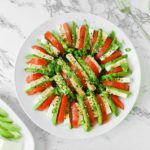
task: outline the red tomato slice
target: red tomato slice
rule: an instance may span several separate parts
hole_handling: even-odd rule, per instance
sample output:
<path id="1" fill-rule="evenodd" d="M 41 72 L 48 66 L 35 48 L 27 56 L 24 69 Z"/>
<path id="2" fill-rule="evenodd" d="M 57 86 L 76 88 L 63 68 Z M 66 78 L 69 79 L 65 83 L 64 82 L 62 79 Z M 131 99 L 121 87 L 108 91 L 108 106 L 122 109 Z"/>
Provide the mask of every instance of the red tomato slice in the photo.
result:
<path id="1" fill-rule="evenodd" d="M 32 95 L 42 91 L 51 86 L 52 86 L 52 83 L 50 82 L 48 82 L 44 84 L 37 87 L 30 91 L 27 91 L 27 93 L 28 95 Z"/>
<path id="2" fill-rule="evenodd" d="M 93 46 L 96 42 L 98 35 L 98 31 L 94 30 L 92 42 L 92 44 Z"/>
<path id="3" fill-rule="evenodd" d="M 84 58 L 84 60 L 91 69 L 92 69 L 96 76 L 99 76 L 99 72 L 100 73 L 97 66 L 95 64 L 89 57 L 85 57 L 87 58 Z"/>
<path id="4" fill-rule="evenodd" d="M 80 29 L 80 36 L 78 49 L 82 49 L 84 46 L 84 41 L 86 29 L 85 25 L 82 25 Z"/>
<path id="5" fill-rule="evenodd" d="M 29 83 L 42 77 L 43 75 L 40 73 L 36 73 L 34 74 L 28 75 L 26 79 L 26 82 Z"/>
<path id="6" fill-rule="evenodd" d="M 99 59 L 106 51 L 110 45 L 112 41 L 113 40 L 109 37 L 108 37 L 105 42 L 103 46 L 100 50 L 95 56 L 95 59 Z"/>
<path id="7" fill-rule="evenodd" d="M 110 95 L 110 96 L 112 100 L 115 104 L 115 105 L 121 109 L 124 109 L 124 105 L 119 98 L 120 97 L 118 97 L 114 95 Z"/>
<path id="8" fill-rule="evenodd" d="M 101 109 L 102 115 L 102 122 L 105 123 L 107 122 L 109 118 L 108 117 L 104 103 L 100 95 L 98 94 L 96 94 L 97 99 Z"/>
<path id="9" fill-rule="evenodd" d="M 62 98 L 62 99 L 59 111 L 57 119 L 57 123 L 62 123 L 64 121 L 67 107 L 68 99 L 67 95 L 63 95 Z"/>
<path id="10" fill-rule="evenodd" d="M 64 53 L 65 52 L 64 48 L 63 48 L 61 43 L 54 37 L 52 33 L 48 31 L 48 32 L 45 33 L 45 38 L 54 46 L 62 53 Z"/>
<path id="11" fill-rule="evenodd" d="M 107 74 L 117 73 L 118 72 L 122 72 L 123 71 L 122 67 L 117 67 L 112 70 L 107 72 Z"/>
<path id="12" fill-rule="evenodd" d="M 79 118 L 78 109 L 74 100 L 71 104 L 71 123 L 73 128 L 78 128 L 78 122 Z"/>
<path id="13" fill-rule="evenodd" d="M 39 46 L 35 45 L 34 46 L 33 44 L 32 49 L 37 50 L 38 50 L 43 53 L 48 54 L 47 51 Z"/>
<path id="14" fill-rule="evenodd" d="M 122 52 L 119 50 L 118 50 L 112 54 L 108 57 L 106 58 L 102 61 L 101 60 L 101 64 L 104 64 L 122 55 Z"/>
<path id="15" fill-rule="evenodd" d="M 124 90 L 129 90 L 129 85 L 126 83 L 122 83 L 114 81 L 110 81 L 104 80 L 103 83 L 104 85 L 113 87 L 118 88 Z"/>
<path id="16" fill-rule="evenodd" d="M 98 31 L 94 30 L 92 42 L 92 48 L 90 49 L 90 53 L 92 53 L 92 50 L 96 42 L 98 35 Z"/>
<path id="17" fill-rule="evenodd" d="M 72 38 L 70 29 L 68 23 L 64 23 L 63 25 L 65 32 L 68 42 L 70 45 L 71 47 L 72 45 Z"/>
<path id="18" fill-rule="evenodd" d="M 42 103 L 38 109 L 40 111 L 42 111 L 49 107 L 52 102 L 54 99 L 56 95 L 54 94 L 51 95 Z"/>
<path id="19" fill-rule="evenodd" d="M 78 69 L 73 65 L 70 63 L 69 64 L 70 68 L 72 69 L 80 80 L 83 86 L 86 87 L 87 87 L 86 81 L 83 76 L 79 69 Z"/>
<path id="20" fill-rule="evenodd" d="M 37 65 L 46 66 L 50 63 L 49 62 L 43 59 L 39 58 L 33 58 L 26 63 L 28 64 L 33 64 Z"/>
<path id="21" fill-rule="evenodd" d="M 76 91 L 75 90 L 70 80 L 64 72 L 62 70 L 61 74 L 64 79 L 69 87 L 72 91 Z"/>
<path id="22" fill-rule="evenodd" d="M 92 110 L 91 106 L 88 100 L 85 100 L 84 102 L 86 106 L 88 113 L 90 121 L 90 125 L 93 126 L 95 122 L 95 120 Z"/>

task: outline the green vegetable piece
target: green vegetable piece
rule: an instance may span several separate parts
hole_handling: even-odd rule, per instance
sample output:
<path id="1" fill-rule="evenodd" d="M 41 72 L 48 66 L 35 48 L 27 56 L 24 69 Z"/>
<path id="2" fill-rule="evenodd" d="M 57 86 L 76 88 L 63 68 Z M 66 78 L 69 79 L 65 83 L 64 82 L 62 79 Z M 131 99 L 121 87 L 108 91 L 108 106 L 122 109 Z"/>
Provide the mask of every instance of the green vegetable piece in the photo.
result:
<path id="1" fill-rule="evenodd" d="M 0 136 L 1 136 L 7 139 L 14 138 L 14 135 L 5 129 L 0 126 Z"/>
<path id="2" fill-rule="evenodd" d="M 0 116 L 0 121 L 10 123 L 14 122 L 10 119 L 11 118 L 5 117 Z"/>
<path id="3" fill-rule="evenodd" d="M 55 106 L 52 111 L 53 115 L 52 118 L 52 122 L 55 126 L 57 123 L 57 118 L 60 106 L 61 102 L 61 98 L 59 97 L 57 97 L 56 101 Z"/>
<path id="4" fill-rule="evenodd" d="M 130 75 L 132 72 L 130 69 L 126 72 L 124 72 L 124 71 L 110 74 L 107 74 L 102 76 L 102 80 L 114 80 L 114 78 L 118 77 L 122 77 Z"/>
<path id="5" fill-rule="evenodd" d="M 0 108 L 0 116 L 5 117 L 9 116 L 8 115 L 8 114 L 4 109 Z"/>
<path id="6" fill-rule="evenodd" d="M 13 139 L 20 139 L 22 135 L 21 134 L 20 132 L 15 131 L 11 131 L 9 132 L 13 135 Z"/>
<path id="7" fill-rule="evenodd" d="M 127 72 L 129 68 L 128 64 L 124 62 L 120 64 L 122 65 L 121 66 L 124 72 Z"/>
<path id="8" fill-rule="evenodd" d="M 73 20 L 72 25 L 72 44 L 74 48 L 76 44 L 76 30 L 77 26 L 75 22 Z"/>
<path id="9" fill-rule="evenodd" d="M 26 72 L 33 73 L 40 73 L 46 75 L 50 75 L 52 74 L 48 71 L 47 67 L 42 67 L 39 69 L 35 68 L 31 68 L 27 67 L 25 69 Z"/>
<path id="10" fill-rule="evenodd" d="M 109 95 L 105 92 L 103 92 L 102 95 L 102 97 L 106 99 L 108 103 L 111 108 L 111 109 L 115 116 L 118 116 L 119 114 L 118 108 L 117 107 L 111 99 Z"/>
<path id="11" fill-rule="evenodd" d="M 20 131 L 20 127 L 17 125 L 4 122 L 0 121 L 0 126 L 5 129 L 9 131 Z"/>
<path id="12" fill-rule="evenodd" d="M 83 97 L 79 95 L 77 95 L 77 99 L 79 103 L 79 104 L 81 107 L 83 111 L 84 125 L 85 132 L 86 131 L 90 131 L 90 122 L 88 112 L 86 106 L 85 106 Z"/>
<path id="13" fill-rule="evenodd" d="M 131 48 L 125 48 L 126 53 L 127 52 L 130 52 L 131 50 Z"/>
<path id="14" fill-rule="evenodd" d="M 85 25 L 86 29 L 84 41 L 83 51 L 86 51 L 90 49 L 91 47 L 91 43 L 89 35 L 89 27 L 86 23 Z"/>
<path id="15" fill-rule="evenodd" d="M 34 54 L 29 54 L 25 56 L 25 59 L 31 59 L 36 58 L 40 58 L 40 57 Z"/>

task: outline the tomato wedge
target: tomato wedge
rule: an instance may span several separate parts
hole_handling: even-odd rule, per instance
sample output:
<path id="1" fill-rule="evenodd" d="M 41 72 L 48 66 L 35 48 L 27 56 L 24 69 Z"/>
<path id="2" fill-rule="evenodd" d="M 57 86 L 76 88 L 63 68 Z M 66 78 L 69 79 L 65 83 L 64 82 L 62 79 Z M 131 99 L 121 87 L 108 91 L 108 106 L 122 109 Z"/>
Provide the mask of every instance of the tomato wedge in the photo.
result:
<path id="1" fill-rule="evenodd" d="M 33 64 L 37 65 L 46 66 L 50 63 L 49 62 L 43 59 L 39 58 L 33 58 L 26 63 L 28 64 Z"/>
<path id="2" fill-rule="evenodd" d="M 92 110 L 91 106 L 88 100 L 85 100 L 84 102 L 86 106 L 88 113 L 90 121 L 90 125 L 93 126 L 95 122 L 95 120 Z"/>
<path id="3" fill-rule="evenodd" d="M 40 111 L 42 111 L 49 107 L 52 102 L 54 99 L 56 95 L 54 94 L 51 95 L 42 103 L 38 109 Z"/>
<path id="4" fill-rule="evenodd" d="M 30 91 L 27 91 L 28 96 L 29 95 L 32 95 L 42 91 L 51 86 L 53 84 L 50 82 L 48 82 L 44 84 L 37 87 Z"/>
<path id="5" fill-rule="evenodd" d="M 99 76 L 99 72 L 100 73 L 98 68 L 95 64 L 89 57 L 85 57 L 84 60 L 91 69 L 92 69 L 96 76 Z"/>
<path id="6" fill-rule="evenodd" d="M 78 122 L 79 118 L 78 109 L 74 100 L 72 103 L 71 101 L 71 123 L 73 128 L 77 128 L 78 126 Z"/>
<path id="7" fill-rule="evenodd" d="M 80 29 L 80 36 L 78 49 L 82 49 L 84 46 L 84 41 L 86 29 L 86 26 L 84 25 L 82 25 Z"/>
<path id="8" fill-rule="evenodd" d="M 48 32 L 45 33 L 45 38 L 55 47 L 62 53 L 64 53 L 65 52 L 64 48 L 63 48 L 61 43 L 54 37 L 52 33 L 48 31 Z"/>
<path id="9" fill-rule="evenodd" d="M 43 75 L 40 73 L 36 73 L 34 74 L 28 75 L 26 79 L 26 82 L 29 83 L 42 77 Z"/>
<path id="10" fill-rule="evenodd" d="M 112 54 L 108 57 L 106 58 L 102 61 L 101 60 L 101 64 L 104 64 L 122 55 L 122 52 L 119 50 L 118 50 Z"/>
<path id="11" fill-rule="evenodd" d="M 37 50 L 38 50 L 43 53 L 48 54 L 47 51 L 39 46 L 35 45 L 34 46 L 33 44 L 32 49 Z"/>
<path id="12" fill-rule="evenodd" d="M 129 90 L 129 85 L 126 83 L 122 83 L 114 81 L 112 81 L 104 80 L 103 83 L 104 85 L 113 87 L 118 88 L 124 90 Z"/>
<path id="13" fill-rule="evenodd" d="M 72 91 L 76 91 L 75 90 L 70 80 L 64 72 L 62 70 L 61 74 L 64 79 L 69 87 Z"/>
<path id="14" fill-rule="evenodd" d="M 63 25 L 65 32 L 68 42 L 70 45 L 71 47 L 72 45 L 72 38 L 70 29 L 68 23 L 64 23 Z"/>
<path id="15" fill-rule="evenodd" d="M 92 41 L 92 48 L 90 49 L 90 53 L 92 53 L 92 50 L 96 42 L 98 35 L 98 31 L 94 30 Z"/>
<path id="16" fill-rule="evenodd" d="M 109 118 L 108 117 L 104 103 L 100 95 L 98 94 L 96 94 L 96 97 L 101 109 L 102 115 L 102 122 L 103 124 L 107 122 Z"/>
<path id="17" fill-rule="evenodd" d="M 100 50 L 95 56 L 95 59 L 99 59 L 106 51 L 112 42 L 112 39 L 109 37 L 108 36 L 103 46 Z"/>
<path id="18" fill-rule="evenodd" d="M 70 63 L 69 64 L 70 68 L 72 69 L 80 80 L 83 86 L 86 87 L 87 87 L 86 81 L 83 76 L 79 69 L 78 69 L 73 65 Z"/>
<path id="19" fill-rule="evenodd" d="M 110 95 L 110 96 L 112 100 L 115 104 L 115 105 L 121 109 L 124 109 L 124 105 L 121 101 L 118 96 L 112 95 Z"/>
<path id="20" fill-rule="evenodd" d="M 64 121 L 67 107 L 68 99 L 67 95 L 63 95 L 62 98 L 62 99 L 59 111 L 57 119 L 57 123 L 62 123 Z"/>
<path id="21" fill-rule="evenodd" d="M 112 70 L 107 72 L 107 74 L 117 73 L 118 72 L 122 72 L 123 71 L 122 67 L 117 67 Z"/>

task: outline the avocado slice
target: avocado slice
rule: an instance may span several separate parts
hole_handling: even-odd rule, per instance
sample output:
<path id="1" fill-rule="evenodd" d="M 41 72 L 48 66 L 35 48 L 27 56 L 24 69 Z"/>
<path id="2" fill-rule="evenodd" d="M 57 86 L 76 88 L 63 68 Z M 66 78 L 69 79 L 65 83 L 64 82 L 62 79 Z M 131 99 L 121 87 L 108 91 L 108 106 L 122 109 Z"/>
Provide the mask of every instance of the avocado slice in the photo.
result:
<path id="1" fill-rule="evenodd" d="M 101 92 L 103 93 L 101 94 L 103 99 L 107 99 L 106 100 L 108 103 L 111 109 L 115 116 L 118 116 L 119 115 L 119 111 L 117 107 L 111 99 L 109 95 L 105 92 Z"/>
<path id="2" fill-rule="evenodd" d="M 9 131 L 20 131 L 20 127 L 14 124 L 10 124 L 10 123 L 0 121 L 0 126 L 5 129 Z"/>
<path id="3" fill-rule="evenodd" d="M 13 138 L 14 138 L 14 135 L 7 130 L 0 126 L 0 136 L 1 136 L 8 139 Z"/>
<path id="4" fill-rule="evenodd" d="M 77 94 L 77 99 L 79 103 L 79 104 L 81 107 L 83 111 L 84 125 L 85 132 L 86 131 L 90 131 L 90 122 L 87 109 L 84 103 L 84 100 L 82 96 L 78 95 Z"/>
<path id="5" fill-rule="evenodd" d="M 107 85 L 106 90 L 109 94 L 111 94 L 116 95 L 121 97 L 126 98 L 131 95 L 131 92 L 129 91 L 127 91 L 120 89 L 112 87 L 108 87 Z"/>
<path id="6" fill-rule="evenodd" d="M 9 123 L 13 123 L 13 122 L 10 118 L 6 117 L 2 117 L 0 114 L 0 121 Z"/>
<path id="7" fill-rule="evenodd" d="M 57 118 L 60 106 L 61 102 L 61 98 L 57 96 L 55 99 L 55 103 L 53 108 L 52 111 L 53 116 L 52 117 L 52 122 L 55 126 L 57 123 Z"/>
<path id="8" fill-rule="evenodd" d="M 4 109 L 0 108 L 0 116 L 3 117 L 7 117 L 8 115 L 8 114 Z"/>
<path id="9" fill-rule="evenodd" d="M 74 48 L 76 44 L 76 30 L 77 26 L 75 22 L 73 20 L 71 29 L 72 33 L 72 44 Z"/>

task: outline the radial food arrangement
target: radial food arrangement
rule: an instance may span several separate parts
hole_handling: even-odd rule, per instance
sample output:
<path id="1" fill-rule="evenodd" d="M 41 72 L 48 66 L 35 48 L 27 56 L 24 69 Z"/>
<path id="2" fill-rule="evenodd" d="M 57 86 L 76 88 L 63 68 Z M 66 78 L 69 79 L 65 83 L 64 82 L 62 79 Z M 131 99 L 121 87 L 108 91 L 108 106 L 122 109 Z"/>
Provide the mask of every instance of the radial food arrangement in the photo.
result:
<path id="1" fill-rule="evenodd" d="M 27 86 L 25 90 L 28 95 L 37 95 L 34 101 L 35 105 L 33 106 L 36 111 L 47 111 L 48 116 L 54 125 L 64 123 L 68 124 L 68 128 L 77 128 L 83 125 L 85 130 L 86 131 L 90 131 L 95 124 L 103 125 L 108 122 L 113 113 L 117 117 L 119 114 L 120 109 L 124 109 L 125 107 L 123 102 L 131 93 L 129 89 L 129 85 L 131 81 L 130 75 L 132 73 L 127 60 L 128 55 L 122 53 L 122 42 L 118 41 L 115 32 L 107 33 L 102 29 L 93 29 L 86 23 L 80 26 L 79 26 L 74 22 L 70 23 L 64 23 L 58 27 L 58 32 L 54 31 L 47 31 L 41 39 L 37 39 L 37 44 L 31 45 L 32 49 L 32 53 L 26 56 L 26 66 L 25 71 L 30 73 L 26 78 Z"/>

